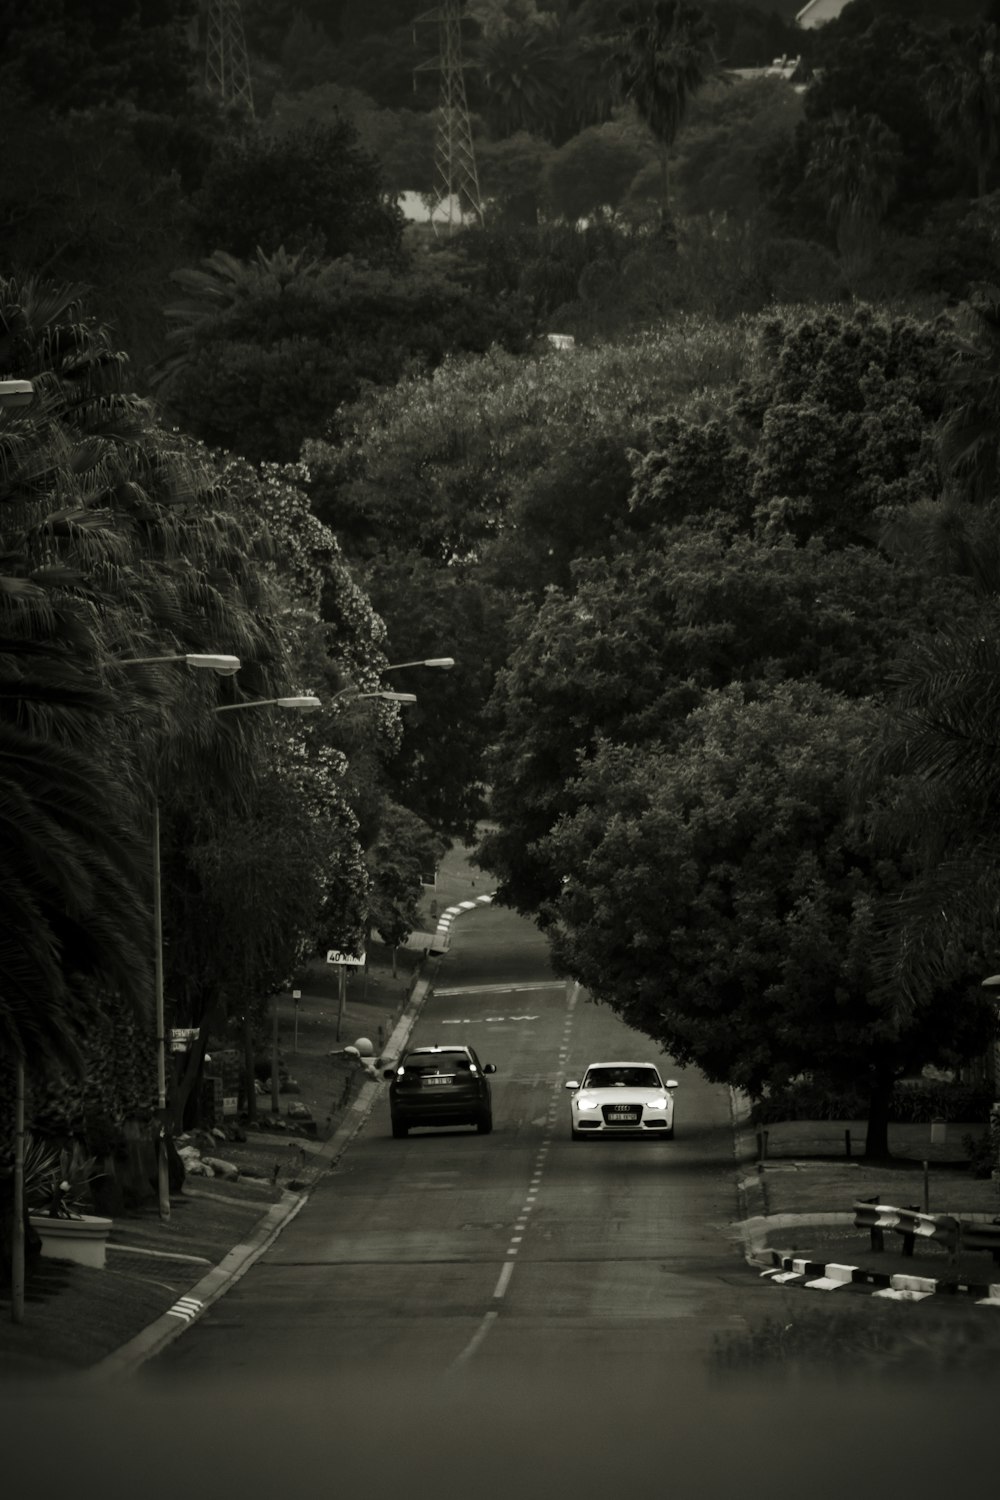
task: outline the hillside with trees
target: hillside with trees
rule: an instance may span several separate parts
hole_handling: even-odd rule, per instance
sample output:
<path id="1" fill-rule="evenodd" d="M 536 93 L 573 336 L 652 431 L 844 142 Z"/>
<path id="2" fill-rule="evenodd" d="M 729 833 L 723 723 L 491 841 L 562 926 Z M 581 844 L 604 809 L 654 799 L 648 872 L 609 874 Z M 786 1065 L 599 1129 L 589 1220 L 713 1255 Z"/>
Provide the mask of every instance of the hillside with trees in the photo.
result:
<path id="1" fill-rule="evenodd" d="M 452 837 L 474 842 L 503 899 L 541 923 L 558 967 L 675 1055 L 757 1095 L 799 1074 L 870 1091 L 870 1154 L 882 1154 L 893 1083 L 927 1064 L 956 1068 L 985 1048 L 995 1022 L 977 980 L 996 966 L 995 736 L 1000 558 L 997 534 L 1000 173 L 1000 8 L 855 0 L 827 27 L 801 32 L 790 3 L 469 0 L 462 19 L 467 88 L 483 215 L 451 232 L 405 221 L 400 195 L 434 196 L 438 36 L 401 0 L 243 0 L 254 110 L 221 101 L 205 86 L 203 8 L 194 0 L 76 4 L 0 3 L 3 253 L 0 269 L 0 378 L 33 381 L 34 403 L 0 411 L 0 725 L 9 748 L 3 778 L 5 932 L 0 1032 L 28 1067 L 39 1122 L 104 1141 L 128 1119 L 154 1130 L 148 1051 L 151 794 L 159 807 L 170 1024 L 203 1028 L 170 1104 L 173 1125 L 197 1114 L 199 1069 L 213 1033 L 253 1050 L 272 996 L 315 951 L 358 945 L 372 924 L 401 940 L 413 922 L 420 875 Z M 424 684 L 412 711 L 344 698 L 379 686 L 386 664 L 448 654 L 459 667 Z M 324 704 L 309 720 L 218 711 L 244 701 L 310 693 Z M 219 651 L 241 658 L 238 680 L 145 661 Z"/>

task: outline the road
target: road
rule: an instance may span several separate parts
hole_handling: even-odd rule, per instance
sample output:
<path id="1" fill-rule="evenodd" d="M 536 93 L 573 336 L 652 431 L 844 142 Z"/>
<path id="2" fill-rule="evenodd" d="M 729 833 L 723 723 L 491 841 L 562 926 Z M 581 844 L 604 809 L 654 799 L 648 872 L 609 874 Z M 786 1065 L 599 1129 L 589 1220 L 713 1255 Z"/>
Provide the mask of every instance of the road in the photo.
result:
<path id="1" fill-rule="evenodd" d="M 485 1062 L 494 1061 L 494 1134 L 484 1137 L 464 1128 L 415 1131 L 406 1140 L 392 1140 L 384 1093 L 343 1158 L 259 1262 L 152 1366 L 157 1376 L 205 1377 L 278 1368 L 326 1376 L 359 1369 L 419 1371 L 433 1377 L 467 1371 L 508 1382 L 520 1372 L 598 1363 L 603 1371 L 635 1365 L 637 1355 L 669 1346 L 671 1361 L 702 1362 L 716 1333 L 744 1325 L 748 1300 L 758 1303 L 756 1280 L 744 1265 L 730 1226 L 737 1215 L 734 1160 L 727 1091 L 669 1065 L 680 1081 L 674 1141 L 570 1141 L 565 1083 L 596 1057 L 636 1056 L 662 1062 L 652 1044 L 630 1032 L 614 1015 L 550 974 L 544 941 L 531 924 L 502 909 L 478 908 L 461 919 L 411 1039 L 422 1042 L 469 1040 Z"/>

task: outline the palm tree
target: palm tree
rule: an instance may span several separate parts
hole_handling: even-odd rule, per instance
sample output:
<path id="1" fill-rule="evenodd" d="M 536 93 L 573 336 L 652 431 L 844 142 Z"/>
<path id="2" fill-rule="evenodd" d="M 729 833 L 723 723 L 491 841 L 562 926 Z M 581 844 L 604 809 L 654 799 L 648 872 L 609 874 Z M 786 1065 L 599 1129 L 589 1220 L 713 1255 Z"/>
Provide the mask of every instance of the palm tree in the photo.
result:
<path id="1" fill-rule="evenodd" d="M 23 652 L 20 639 L 0 639 L 0 1053 L 21 1058 L 33 1072 L 57 1065 L 77 1067 L 89 1016 L 77 997 L 80 980 L 93 980 L 121 994 L 141 1015 L 150 995 L 149 857 L 138 830 L 136 799 L 92 750 L 97 737 L 114 733 L 115 698 L 98 684 L 91 665 L 52 646 L 45 651 Z M 53 715 L 82 741 L 32 731 L 33 709 Z"/>
<path id="2" fill-rule="evenodd" d="M 684 0 L 657 0 L 651 4 L 634 4 L 619 13 L 624 29 L 613 42 L 612 63 L 622 97 L 630 101 L 658 143 L 661 171 L 661 222 L 665 224 L 669 216 L 668 154 L 684 122 L 691 99 L 719 70 L 714 48 L 715 28 L 702 10 Z"/>
<path id="3" fill-rule="evenodd" d="M 559 113 L 564 93 L 562 78 L 564 55 L 552 28 L 536 18 L 533 23 L 518 24 L 507 21 L 488 29 L 471 51 L 488 97 L 487 114 L 495 134 L 504 137 L 523 131 L 548 137 Z"/>
<path id="4" fill-rule="evenodd" d="M 986 194 L 988 174 L 1000 151 L 1000 28 L 995 24 L 984 24 L 970 31 L 953 27 L 947 36 L 942 56 L 925 74 L 925 84 L 933 116 L 938 124 L 955 145 L 961 158 L 971 160 L 975 165 L 977 197 Z"/>
<path id="5" fill-rule="evenodd" d="M 899 140 L 877 115 L 860 116 L 855 108 L 845 112 L 839 111 L 822 128 L 813 148 L 806 176 L 820 188 L 827 201 L 827 216 L 836 233 L 838 249 L 842 257 L 864 251 L 876 227 L 884 216 L 895 190 L 901 156 Z"/>
<path id="6" fill-rule="evenodd" d="M 137 998 L 144 996 L 151 949 L 149 816 L 151 787 L 166 780 L 175 764 L 201 750 L 200 775 L 208 767 L 249 797 L 253 726 L 221 734 L 211 708 L 234 688 L 151 669 L 120 669 L 119 659 L 213 650 L 240 656 L 244 696 L 273 696 L 285 679 L 286 662 L 267 572 L 267 538 L 257 526 L 252 536 L 229 507 L 210 462 L 182 439 L 161 431 L 148 404 L 126 391 L 124 362 L 105 331 L 84 316 L 78 292 L 34 281 L 0 280 L 0 365 L 32 379 L 38 399 L 22 413 L 0 415 L 0 726 L 4 735 L 0 776 L 7 837 L 3 839 L 4 943 L 0 958 L 1 1041 L 38 1067 L 76 1056 L 77 1026 L 87 1019 L 69 1005 L 75 973 L 122 988 L 129 976 Z"/>
<path id="7" fill-rule="evenodd" d="M 960 311 L 957 329 L 957 341 L 946 384 L 950 400 L 939 430 L 939 449 L 943 472 L 953 491 L 975 504 L 996 498 L 1000 474 L 1000 287 L 989 285 L 979 287 Z"/>

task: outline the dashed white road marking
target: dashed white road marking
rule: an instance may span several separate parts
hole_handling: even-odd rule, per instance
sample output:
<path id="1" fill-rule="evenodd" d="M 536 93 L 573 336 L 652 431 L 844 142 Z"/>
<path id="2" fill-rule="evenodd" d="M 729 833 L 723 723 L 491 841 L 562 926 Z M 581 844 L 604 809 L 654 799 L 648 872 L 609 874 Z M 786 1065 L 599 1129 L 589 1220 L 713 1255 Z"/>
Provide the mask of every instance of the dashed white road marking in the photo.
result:
<path id="1" fill-rule="evenodd" d="M 561 1092 L 564 1073 L 565 1056 L 561 1056 L 559 1070 L 553 1082 L 555 1093 L 550 1111 L 544 1122 L 547 1133 L 539 1146 L 525 1199 L 515 1222 L 505 1253 L 505 1258 L 491 1299 L 498 1302 L 504 1298 L 513 1273 L 514 1262 L 519 1253 L 530 1213 L 536 1204 L 542 1180 L 545 1160 L 550 1146 L 556 1118 L 556 1101 Z M 489 1309 L 470 1341 L 452 1363 L 453 1370 L 469 1361 L 482 1344 L 498 1315 L 498 1309 Z M 568 1037 L 579 992 L 579 985 L 574 985 L 567 999 L 568 1011 L 564 1032 Z M 536 1019 L 533 1017 L 513 1017 L 509 1019 Z M 539 989 L 545 986 L 531 986 Z"/>

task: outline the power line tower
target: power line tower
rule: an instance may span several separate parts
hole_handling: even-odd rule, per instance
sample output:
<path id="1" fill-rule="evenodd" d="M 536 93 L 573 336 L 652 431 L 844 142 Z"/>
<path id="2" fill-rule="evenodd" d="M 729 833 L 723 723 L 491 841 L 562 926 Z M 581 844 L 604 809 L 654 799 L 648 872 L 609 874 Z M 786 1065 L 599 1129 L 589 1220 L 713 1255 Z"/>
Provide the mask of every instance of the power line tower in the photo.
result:
<path id="1" fill-rule="evenodd" d="M 220 98 L 224 105 L 242 105 L 252 117 L 254 108 L 249 66 L 240 0 L 209 0 L 207 9 L 205 82 L 208 92 Z"/>
<path id="2" fill-rule="evenodd" d="M 416 18 L 418 22 L 437 21 L 439 33 L 439 55 L 437 59 L 420 64 L 415 71 L 436 70 L 440 72 L 439 115 L 435 144 L 435 171 L 438 202 L 432 214 L 432 223 L 446 223 L 449 233 L 471 214 L 482 223 L 484 218 L 479 186 L 465 86 L 461 39 L 461 13 L 463 0 L 442 0 L 437 8 Z"/>

